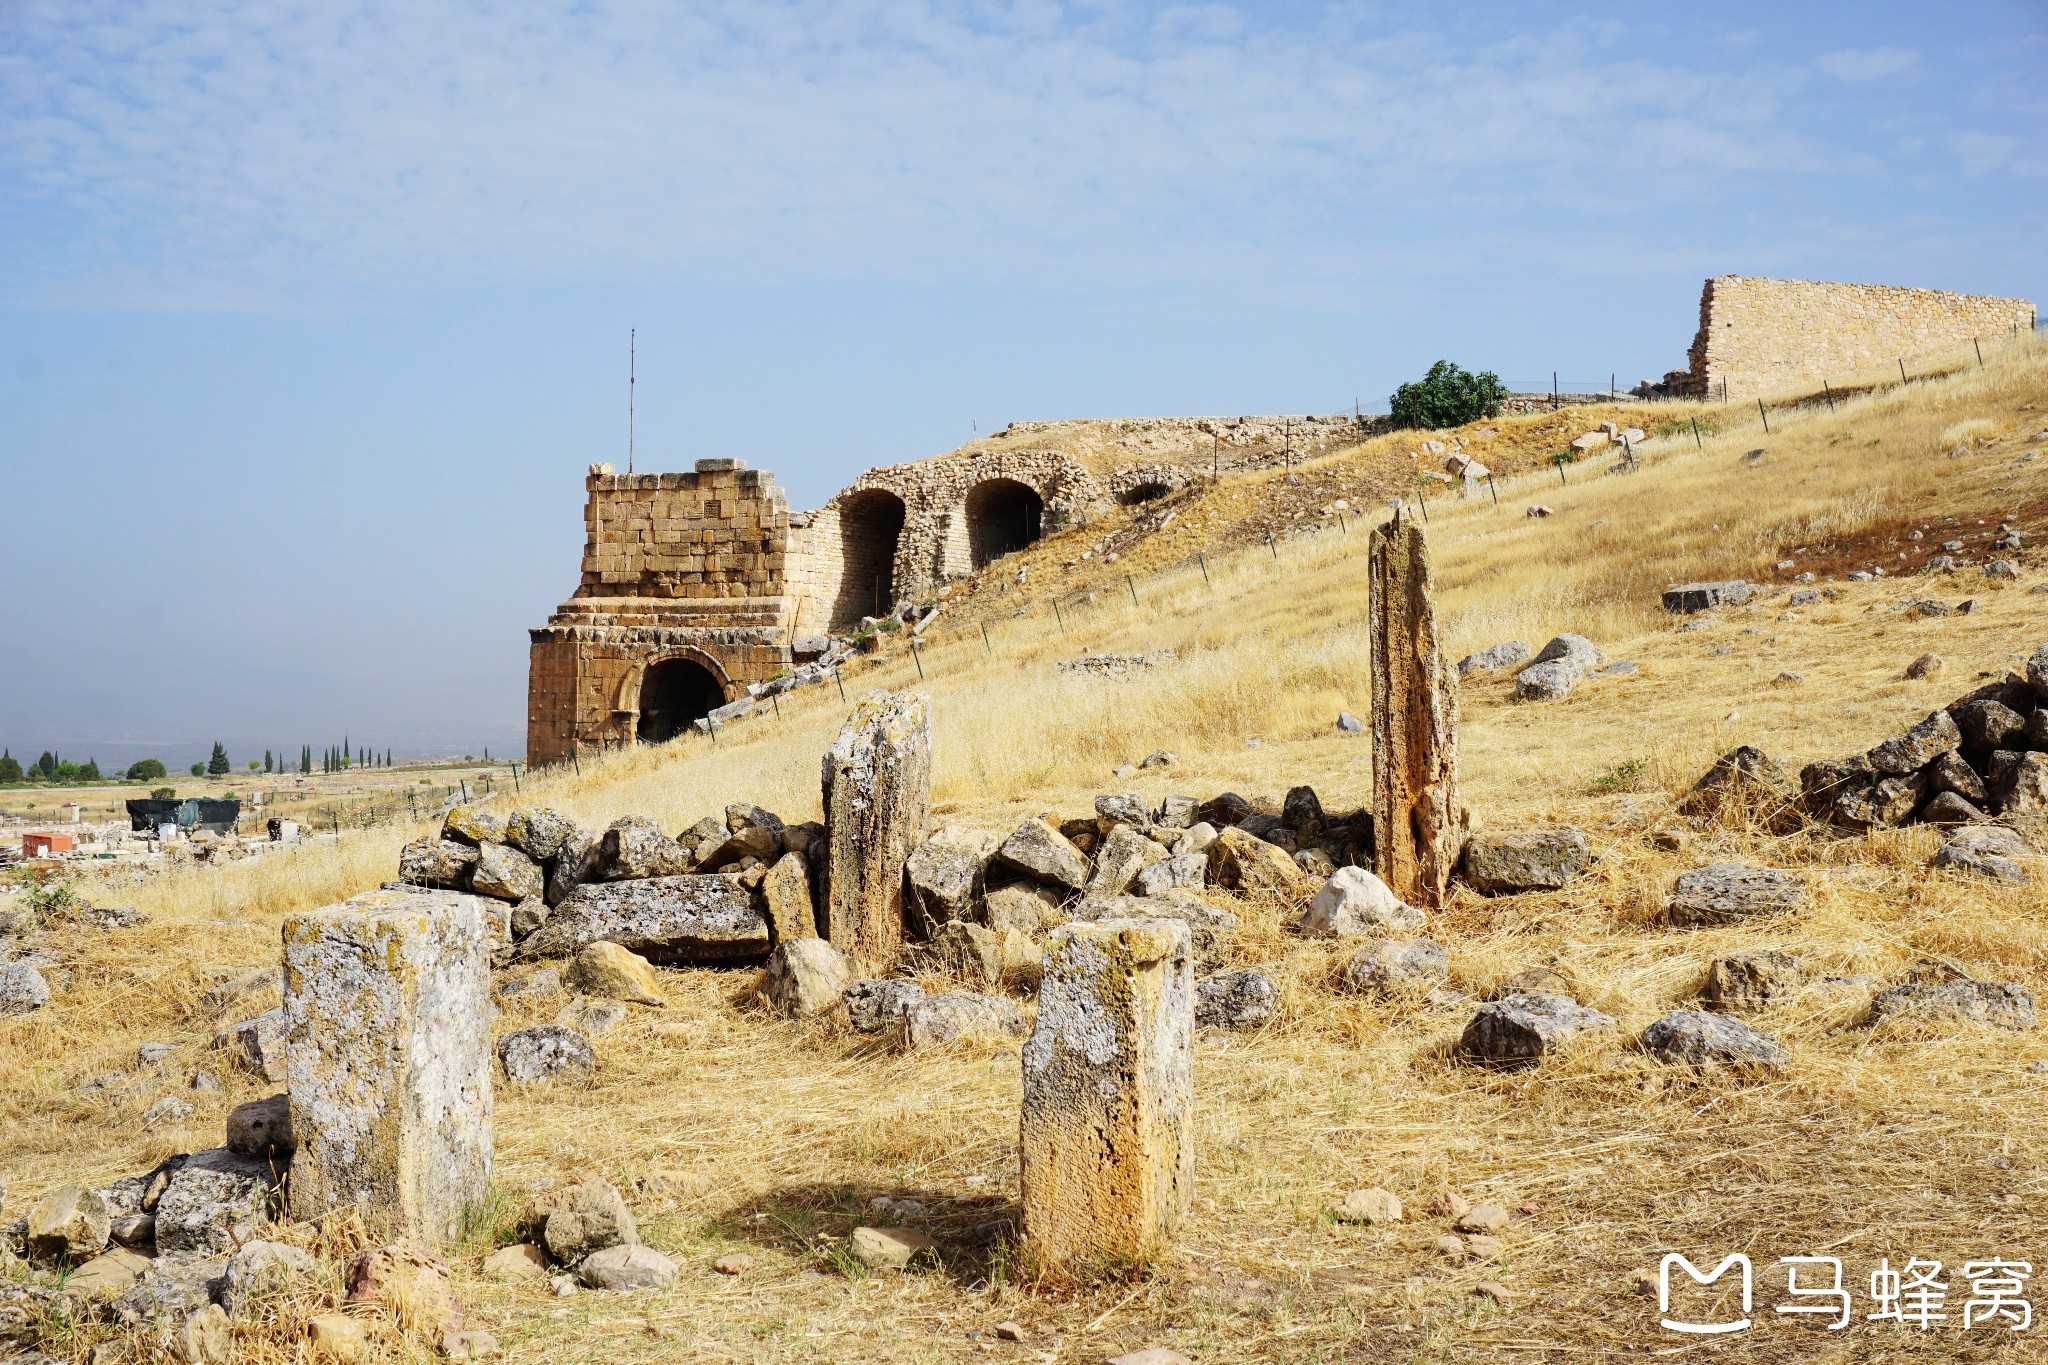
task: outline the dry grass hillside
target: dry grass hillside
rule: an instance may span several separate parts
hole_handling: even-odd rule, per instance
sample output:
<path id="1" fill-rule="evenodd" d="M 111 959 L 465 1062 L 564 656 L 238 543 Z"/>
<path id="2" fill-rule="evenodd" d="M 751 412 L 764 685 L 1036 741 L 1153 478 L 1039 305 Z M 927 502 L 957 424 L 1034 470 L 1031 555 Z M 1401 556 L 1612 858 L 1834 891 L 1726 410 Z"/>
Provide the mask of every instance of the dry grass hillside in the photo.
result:
<path id="1" fill-rule="evenodd" d="M 1338 989 L 1346 950 L 1286 933 L 1289 906 L 1245 902 L 1232 965 L 1262 965 L 1284 986 L 1283 1016 L 1267 1028 L 1197 1041 L 1197 1198 L 1170 1258 L 1151 1275 L 1078 1290 L 1022 1282 L 963 1238 L 1015 1201 L 1019 1064 L 1015 1045 L 896 1056 L 823 1024 L 774 1023 L 749 1004 L 747 971 L 662 971 L 670 1002 L 598 1038 L 600 1069 L 588 1084 L 500 1091 L 496 1159 L 507 1206 L 587 1170 L 636 1193 L 644 1237 L 683 1264 L 679 1285 L 656 1295 L 553 1297 L 480 1279 L 490 1228 L 452 1254 L 464 1300 L 515 1361 L 1093 1361 L 1159 1344 L 1198 1362 L 1584 1360 L 1663 1355 L 1745 1361 L 2030 1360 L 2034 1333 L 1962 1324 L 1963 1262 L 2048 1254 L 2048 1036 L 2037 1030 L 1860 1028 L 1873 987 L 1952 970 L 2048 991 L 2047 865 L 2018 887 L 1928 869 L 1936 838 L 1925 826 L 1853 838 L 1679 818 L 1675 801 L 1718 753 L 1747 742 L 1791 763 L 1863 750 L 2048 643 L 2048 573 L 2023 549 L 2019 581 L 1919 573 L 1944 540 L 1980 540 L 2008 519 L 2029 539 L 2045 528 L 2048 349 L 2033 345 L 1952 377 L 1756 422 L 1731 409 L 1711 435 L 1653 443 L 1636 473 L 1605 476 L 1598 457 L 1558 476 L 1542 457 L 1572 435 L 1500 422 L 1499 503 L 1432 497 L 1428 524 L 1450 654 L 1572 629 L 1640 667 L 1547 704 L 1516 704 L 1507 679 L 1470 682 L 1461 694 L 1464 798 L 1487 827 L 1567 821 L 1587 830 L 1599 861 L 1566 891 L 1487 900 L 1463 890 L 1428 931 L 1450 949 L 1450 985 L 1477 998 L 1528 969 L 1552 970 L 1621 1026 L 1526 1072 L 1482 1072 L 1449 1053 L 1472 1007 L 1374 1001 Z M 899 644 L 844 680 L 848 691 L 920 685 L 932 698 L 938 818 L 1003 831 L 1026 813 L 1084 814 L 1098 791 L 1274 796 L 1307 782 L 1333 810 L 1366 803 L 1369 744 L 1332 728 L 1340 710 L 1366 713 L 1364 524 L 1413 479 L 1382 447 L 1186 492 L 1113 563 L 1080 554 L 1117 529 L 1096 526 L 1043 541 L 952 596 L 913 657 Z M 98 1183 L 217 1140 L 228 1107 L 267 1088 L 234 1079 L 182 1121 L 146 1128 L 142 1110 L 205 1066 L 213 1033 L 266 1001 L 207 1011 L 207 984 L 277 959 L 279 918 L 391 877 L 405 829 L 383 829 L 276 859 L 170 875 L 144 887 L 140 929 L 53 931 L 63 985 L 43 1011 L 0 1023 L 0 1160 L 10 1218 L 58 1182 Z M 587 765 L 526 794 L 593 824 L 640 812 L 675 830 L 734 800 L 817 819 L 819 758 L 847 709 L 827 686 L 720 732 Z M 1694 998 L 1709 959 L 1739 947 L 1793 952 L 1820 984 L 1751 1020 L 1793 1049 L 1782 1075 L 1697 1074 L 1656 1064 L 1630 1045 L 1644 1024 Z M 1666 1332 L 1635 1278 L 1675 1250 L 1706 1266 L 1740 1249 L 1759 1267 L 1754 1328 L 1714 1342 Z M 1731 857 L 1802 872 L 1810 903 L 1788 918 L 1728 928 L 1675 930 L 1658 914 L 1674 875 Z M 917 1198 L 949 1255 L 921 1272 L 866 1276 L 849 1267 L 843 1240 L 879 1195 Z M 1657 605 L 1661 588 L 1702 577 L 1781 582 L 1810 567 L 1832 592 L 1794 611 L 1780 594 L 1682 633 Z M 1950 1268 L 1949 1318 L 1924 1332 L 1863 1320 L 1870 1271 L 1918 1256 Z M 1859 1320 L 1842 1332 L 1771 1311 L 1785 1284 L 1777 1256 L 1841 1256 Z M 1517 1209 L 1498 1261 L 1458 1264 L 1439 1254 L 1432 1198 L 1447 1191 Z M 268 1306 L 239 1330 L 245 1359 L 290 1360 L 320 1286 Z M 1400 1195 L 1409 1217 L 1391 1228 L 1342 1225 L 1329 1212 L 1346 1191 L 1373 1185 Z M 1116 682 L 1056 670 L 1081 652 L 1174 652 L 1174 661 Z M 1345 498 L 1364 516 L 1294 516 L 1267 547 L 1259 518 Z M 1163 747 L 1174 766 L 1117 780 L 1111 770 Z M 506 1002 L 501 1030 L 546 1020 L 555 1007 Z M 1898 609 L 1927 596 L 1975 608 L 1934 619 Z M 1928 651 L 1947 662 L 1940 678 L 1906 681 L 1903 665 Z M 136 1067 L 143 1040 L 177 1045 L 159 1072 Z M 754 1258 L 743 1276 L 715 1274 L 713 1260 L 740 1250 Z M 134 1083 L 85 1094 L 107 1072 Z"/>

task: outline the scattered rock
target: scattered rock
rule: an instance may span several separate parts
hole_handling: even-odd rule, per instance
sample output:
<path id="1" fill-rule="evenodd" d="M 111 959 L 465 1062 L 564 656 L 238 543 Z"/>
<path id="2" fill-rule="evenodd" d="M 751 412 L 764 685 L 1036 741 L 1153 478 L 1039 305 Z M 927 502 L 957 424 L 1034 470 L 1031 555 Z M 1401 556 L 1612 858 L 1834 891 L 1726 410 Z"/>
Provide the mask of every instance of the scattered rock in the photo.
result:
<path id="1" fill-rule="evenodd" d="M 441 1333 L 438 1343 L 441 1355 L 446 1359 L 476 1361 L 496 1358 L 502 1354 L 498 1339 L 490 1332 L 479 1329 L 467 1329 Z"/>
<path id="2" fill-rule="evenodd" d="M 226 1029 L 214 1038 L 213 1048 L 227 1053 L 235 1068 L 273 1084 L 284 1082 L 285 1015 L 281 1006 Z"/>
<path id="3" fill-rule="evenodd" d="M 1175 890 L 1199 890 L 1206 881 L 1208 862 L 1205 845 L 1203 850 L 1179 853 L 1149 863 L 1138 872 L 1131 889 L 1137 895 L 1145 897 L 1162 897 Z"/>
<path id="4" fill-rule="evenodd" d="M 469 889 L 477 894 L 513 902 L 543 895 L 546 880 L 538 863 L 515 848 L 501 844 L 486 844 L 480 848 L 478 860 L 471 871 Z"/>
<path id="5" fill-rule="evenodd" d="M 1554 637 L 1516 677 L 1516 692 L 1519 700 L 1530 701 L 1559 699 L 1568 694 L 1587 673 L 1605 663 L 1605 657 L 1583 636 L 1568 633 Z"/>
<path id="6" fill-rule="evenodd" d="M 1914 772 L 1961 744 L 1962 736 L 1955 720 L 1945 710 L 1934 712 L 1903 735 L 1885 741 L 1869 751 L 1868 760 L 1873 768 L 1880 773 L 1902 775 Z"/>
<path id="7" fill-rule="evenodd" d="M 1703 1002 L 1724 1010 L 1739 1012 L 1757 1009 L 1795 993 L 1803 983 L 1803 973 L 1796 959 L 1781 951 L 1763 950 L 1731 954 L 1715 960 L 1710 966 L 1701 994 Z"/>
<path id="8" fill-rule="evenodd" d="M 1403 1219 L 1403 1207 L 1398 1197 L 1380 1187 L 1349 1191 L 1333 1212 L 1338 1221 L 1352 1224 L 1375 1225 L 1397 1223 Z"/>
<path id="9" fill-rule="evenodd" d="M 1742 580 L 1696 582 L 1665 590 L 1662 594 L 1662 604 L 1665 611 L 1677 614 L 1692 614 L 1719 607 L 1740 605 L 1748 601 L 1754 590 L 1754 585 Z"/>
<path id="10" fill-rule="evenodd" d="M 771 949 L 767 924 L 734 877 L 713 874 L 664 876 L 587 884 L 576 888 L 532 935 L 518 945 L 517 956 L 524 960 L 572 957 L 589 943 L 606 939 L 654 963 L 714 962 L 763 956 Z"/>
<path id="11" fill-rule="evenodd" d="M 902 1013 L 904 1044 L 910 1051 L 937 1046 L 963 1039 L 994 1039 L 1023 1036 L 1026 1030 L 1023 1017 L 1016 1005 L 1004 998 L 962 991 L 918 998 L 907 1004 Z"/>
<path id="12" fill-rule="evenodd" d="M 497 1052 L 508 1079 L 517 1083 L 534 1083 L 579 1077 L 590 1074 L 596 1068 L 596 1057 L 587 1038 L 576 1030 L 548 1023 L 504 1035 L 498 1042 Z"/>
<path id="13" fill-rule="evenodd" d="M 935 1244 L 929 1236 L 921 1232 L 902 1227 L 880 1228 L 862 1226 L 854 1228 L 850 1241 L 850 1249 L 855 1258 L 872 1270 L 905 1269 L 919 1254 L 935 1254 Z"/>
<path id="14" fill-rule="evenodd" d="M 434 1337 L 463 1327 L 463 1308 L 456 1296 L 449 1268 L 441 1258 L 418 1246 L 401 1244 L 363 1249 L 352 1259 L 346 1274 L 346 1307 L 374 1312 L 395 1323 L 404 1331 Z"/>
<path id="15" fill-rule="evenodd" d="M 720 1257 L 713 1262 L 713 1268 L 717 1273 L 729 1276 L 740 1276 L 752 1269 L 755 1263 L 753 1257 L 744 1253 L 735 1253 Z"/>
<path id="16" fill-rule="evenodd" d="M 29 1014 L 45 1006 L 50 998 L 50 990 L 47 981 L 34 965 L 24 962 L 0 963 L 0 1018 Z"/>
<path id="17" fill-rule="evenodd" d="M 649 1247 L 634 1244 L 611 1246 L 592 1254 L 583 1261 L 579 1273 L 583 1283 L 590 1288 L 602 1291 L 629 1292 L 646 1289 L 664 1289 L 674 1284 L 679 1269 L 669 1257 Z"/>
<path id="18" fill-rule="evenodd" d="M 1986 1025 L 2015 1030 L 2034 1028 L 2036 1016 L 2032 994 L 2025 986 L 1962 978 L 1942 983 L 1901 985 L 1882 991 L 1873 998 L 1867 1022 L 1871 1027 L 1887 1021 L 1908 1019 Z"/>
<path id="19" fill-rule="evenodd" d="M 1454 1230 L 1466 1233 L 1490 1234 L 1496 1233 L 1506 1227 L 1510 1220 L 1510 1216 L 1506 1208 L 1497 1204 L 1487 1203 L 1472 1207 L 1455 1221 Z"/>
<path id="20" fill-rule="evenodd" d="M 1271 979 L 1257 968 L 1245 968 L 1203 978 L 1195 983 L 1196 1025 L 1206 1028 L 1252 1028 L 1270 1021 L 1277 1013 L 1278 991 Z"/>
<path id="21" fill-rule="evenodd" d="M 52 1190 L 28 1214 L 25 1242 L 30 1257 L 46 1264 L 67 1263 L 77 1265 L 92 1260 L 109 1244 L 111 1216 L 106 1204 L 97 1194 L 72 1184 Z"/>
<path id="22" fill-rule="evenodd" d="M 1805 892 L 1800 878 L 1792 872 L 1723 862 L 1680 875 L 1666 907 L 1672 923 L 1686 928 L 1736 923 L 1797 908 L 1803 903 Z"/>
<path id="23" fill-rule="evenodd" d="M 597 861 L 598 874 L 608 880 L 664 878 L 686 874 L 694 869 L 690 851 L 668 836 L 653 821 L 630 815 L 613 823 L 603 834 Z"/>
<path id="24" fill-rule="evenodd" d="M 1004 865 L 1038 880 L 1079 890 L 1087 883 L 1089 872 L 1088 860 L 1071 841 L 1041 818 L 1024 821 L 998 848 L 994 858 Z"/>
<path id="25" fill-rule="evenodd" d="M 1473 888 L 1486 895 L 1507 895 L 1561 888 L 1590 864 L 1592 855 L 1584 833 L 1567 825 L 1547 829 L 1473 834 L 1467 841 L 1463 856 L 1464 877 Z"/>
<path id="26" fill-rule="evenodd" d="M 293 1134 L 288 1094 L 280 1094 L 243 1103 L 231 1110 L 226 1121 L 226 1146 L 229 1151 L 253 1158 L 275 1157 L 289 1158 L 297 1148 Z"/>
<path id="27" fill-rule="evenodd" d="M 1778 1040 L 1724 1014 L 1685 1010 L 1672 1010 L 1646 1028 L 1639 1039 L 1645 1052 L 1665 1063 L 1701 1066 L 1709 1063 L 1781 1070 L 1790 1059 L 1790 1053 Z"/>
<path id="28" fill-rule="evenodd" d="M 356 1365 L 368 1355 L 368 1338 L 362 1325 L 353 1318 L 341 1313 L 316 1315 L 308 1323 L 308 1356 L 312 1362 L 331 1362 L 335 1365 Z"/>
<path id="29" fill-rule="evenodd" d="M 1433 985 L 1448 976 L 1448 957 L 1444 946 L 1426 940 L 1398 941 L 1389 940 L 1361 949 L 1349 962 L 1344 971 L 1345 982 L 1350 988 L 1369 994 L 1390 996 L 1409 988 Z"/>
<path id="30" fill-rule="evenodd" d="M 1122 895 L 1143 870 L 1169 856 L 1161 845 L 1130 824 L 1117 823 L 1108 830 L 1097 853 L 1094 874 L 1085 886 L 1087 895 Z"/>
<path id="31" fill-rule="evenodd" d="M 1339 713 L 1336 723 L 1336 729 L 1343 733 L 1361 733 L 1365 728 L 1363 723 L 1358 717 L 1347 711 Z"/>
<path id="32" fill-rule="evenodd" d="M 637 1222 L 617 1189 L 601 1178 L 593 1177 L 551 1193 L 537 1203 L 535 1211 L 542 1224 L 542 1243 L 557 1262 L 571 1266 L 597 1250 L 638 1241 Z"/>
<path id="33" fill-rule="evenodd" d="M 317 1264 L 309 1254 L 295 1246 L 277 1242 L 255 1240 L 244 1244 L 229 1258 L 222 1278 L 221 1303 L 231 1316 L 241 1315 L 258 1298 L 288 1289 L 297 1281 L 317 1275 Z"/>
<path id="34" fill-rule="evenodd" d="M 1979 875 L 2002 881 L 2019 883 L 2027 880 L 2026 871 L 2016 859 L 2032 851 L 2016 831 L 1998 825 L 1972 824 L 1951 835 L 1934 855 L 1933 866 Z"/>
<path id="35" fill-rule="evenodd" d="M 480 851 L 476 846 L 445 839 L 423 839 L 407 843 L 401 850 L 398 870 L 399 880 L 409 884 L 443 889 L 468 890 L 471 871 L 480 859 Z"/>
<path id="36" fill-rule="evenodd" d="M 984 859 L 971 849 L 930 841 L 913 850 L 906 861 L 907 911 L 919 936 L 928 936 L 949 922 L 972 918 L 974 904 L 982 892 Z"/>
<path id="37" fill-rule="evenodd" d="M 814 936 L 783 941 L 771 954 L 756 986 L 758 996 L 771 1011 L 785 1017 L 807 1017 L 834 1008 L 859 977 L 854 963 L 826 941 Z"/>
<path id="38" fill-rule="evenodd" d="M 926 998 L 926 993 L 917 982 L 899 979 L 868 979 L 855 982 L 843 991 L 842 996 L 848 1008 L 850 1023 L 856 1032 L 871 1034 L 892 1030 L 899 1025 L 906 1010 L 913 1004 Z"/>
<path id="39" fill-rule="evenodd" d="M 268 1158 L 251 1158 L 221 1148 L 191 1154 L 169 1172 L 168 1180 L 154 1207 L 156 1246 L 165 1255 L 224 1256 L 253 1238 L 256 1229 L 269 1217 L 282 1175 Z"/>
<path id="40" fill-rule="evenodd" d="M 1456 664 L 1461 679 L 1477 672 L 1491 672 L 1524 664 L 1532 659 L 1534 651 L 1526 642 L 1511 639 L 1466 656 Z"/>
<path id="41" fill-rule="evenodd" d="M 531 1243 L 521 1243 L 500 1248 L 485 1259 L 482 1269 L 485 1278 L 502 1283 L 526 1283 L 546 1278 L 547 1262 L 545 1254 L 540 1247 Z"/>
<path id="42" fill-rule="evenodd" d="M 1565 995 L 1533 993 L 1512 995 L 1481 1007 L 1462 1034 L 1458 1051 L 1475 1060 L 1498 1065 L 1525 1065 L 1553 1052 L 1582 1031 L 1612 1027 L 1616 1021 L 1603 1013 L 1580 1005 Z"/>
<path id="43" fill-rule="evenodd" d="M 658 1007 L 665 1006 L 666 1002 L 651 966 L 646 960 L 614 942 L 598 941 L 584 945 L 564 974 L 564 980 L 571 988 L 590 996 Z"/>
<path id="44" fill-rule="evenodd" d="M 1720 756 L 1677 806 L 1680 814 L 1691 816 L 1711 815 L 1726 809 L 1766 809 L 1781 806 L 1789 799 L 1792 784 L 1782 765 L 1758 748 L 1746 744 Z"/>
<path id="45" fill-rule="evenodd" d="M 1312 884 L 1287 851 L 1240 828 L 1223 828 L 1207 851 L 1210 880 L 1219 886 L 1248 895 L 1266 895 L 1297 901 L 1307 896 Z"/>
<path id="46" fill-rule="evenodd" d="M 628 1017 L 628 1007 L 622 1003 L 587 999 L 579 997 L 572 1000 L 556 1013 L 552 1023 L 578 1032 L 589 1038 L 595 1038 L 625 1023 Z"/>
<path id="47" fill-rule="evenodd" d="M 1312 899 L 1297 926 L 1298 932 L 1311 936 L 1356 937 L 1389 930 L 1410 931 L 1421 928 L 1425 921 L 1424 911 L 1402 902 L 1382 880 L 1364 868 L 1347 866 L 1336 871 Z"/>

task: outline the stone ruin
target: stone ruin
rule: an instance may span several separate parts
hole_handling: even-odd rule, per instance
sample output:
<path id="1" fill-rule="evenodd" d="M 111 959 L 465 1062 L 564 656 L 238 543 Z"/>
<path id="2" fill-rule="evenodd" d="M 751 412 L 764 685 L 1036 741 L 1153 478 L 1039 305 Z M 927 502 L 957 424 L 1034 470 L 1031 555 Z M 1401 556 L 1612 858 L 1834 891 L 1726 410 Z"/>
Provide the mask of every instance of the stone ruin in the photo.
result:
<path id="1" fill-rule="evenodd" d="M 1212 445 L 1264 444 L 1298 428 L 1297 446 L 1373 431 L 1372 420 L 1349 417 L 1160 419 L 1136 423 L 1108 462 L 1025 445 L 1031 433 L 1066 424 L 1018 424 L 989 440 L 1000 445 L 869 470 L 814 512 L 792 511 L 772 474 L 731 459 L 701 459 L 689 473 L 618 474 L 610 464 L 592 464 L 586 480 L 586 537 L 579 585 L 542 626 L 531 630 L 527 759 L 540 767 L 637 742 L 661 742 L 746 707 L 768 687 L 823 678 L 817 664 L 865 619 L 888 616 L 1056 529 L 1085 523 L 1112 508 L 1162 497 L 1206 475 Z"/>

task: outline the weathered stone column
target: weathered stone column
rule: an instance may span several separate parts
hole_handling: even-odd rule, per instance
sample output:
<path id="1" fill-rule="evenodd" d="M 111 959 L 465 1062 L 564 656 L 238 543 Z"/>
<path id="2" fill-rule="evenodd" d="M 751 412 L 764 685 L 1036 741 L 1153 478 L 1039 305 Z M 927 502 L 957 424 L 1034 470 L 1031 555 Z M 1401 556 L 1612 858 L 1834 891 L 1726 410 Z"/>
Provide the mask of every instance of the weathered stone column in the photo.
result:
<path id="1" fill-rule="evenodd" d="M 1433 577 L 1422 527 L 1398 513 L 1390 524 L 1373 532 L 1369 548 L 1370 652 L 1373 759 L 1374 872 L 1405 902 L 1430 910 L 1441 906 L 1462 849 L 1464 819 L 1457 792 L 1457 706 L 1455 689 L 1440 653 L 1431 599 Z"/>
<path id="2" fill-rule="evenodd" d="M 1036 1025 L 1022 1053 L 1021 1180 L 1025 1239 L 1040 1269 L 1070 1274 L 1142 1264 L 1159 1254 L 1186 1206 L 1193 1176 L 1191 1047 L 1194 1017 L 1191 936 L 1186 922 L 1163 918 L 1073 922 L 1055 931 L 1044 954 Z"/>
<path id="3" fill-rule="evenodd" d="M 441 1241 L 458 1236 L 464 1211 L 484 1195 L 492 1164 L 491 933 L 483 907 L 470 895 L 447 891 L 378 891 L 287 920 L 283 929 L 286 1082 L 297 1149 L 290 1172 L 290 1212 L 303 1220 L 354 1207 L 379 1236 Z"/>
<path id="4" fill-rule="evenodd" d="M 910 853 L 925 840 L 930 815 L 931 739 L 928 701 L 922 694 L 875 692 L 862 700 L 823 759 L 822 775 L 827 847 L 826 883 L 828 940 L 842 952 L 873 970 L 886 970 L 900 950 L 904 939 L 905 863 Z"/>

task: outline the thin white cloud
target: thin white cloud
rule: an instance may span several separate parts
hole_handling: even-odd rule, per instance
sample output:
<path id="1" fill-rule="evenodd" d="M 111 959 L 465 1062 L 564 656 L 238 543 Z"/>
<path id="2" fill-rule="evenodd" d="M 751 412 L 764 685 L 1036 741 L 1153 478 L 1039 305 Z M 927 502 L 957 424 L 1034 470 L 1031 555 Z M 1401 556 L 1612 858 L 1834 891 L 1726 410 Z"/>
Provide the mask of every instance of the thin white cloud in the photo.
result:
<path id="1" fill-rule="evenodd" d="M 1865 49 L 1846 49 L 1827 53 L 1816 59 L 1815 65 L 1825 74 L 1845 83 L 1858 84 L 1885 80 L 1904 75 L 1918 66 L 1917 53 L 1887 46 Z"/>
<path id="2" fill-rule="evenodd" d="M 937 0 L 904 4 L 832 0 L 458 4 L 450 0 L 30 0 L 0 37 L 0 250 L 33 268 L 0 279 L 15 298 L 80 295 L 262 307 L 369 286 L 637 279 L 980 278 L 1191 283 L 1260 272 L 1309 281 L 1340 277 L 1373 255 L 1356 224 L 1449 217 L 1500 198 L 1564 211 L 1586 204 L 1589 158 L 1621 158 L 1634 199 L 1695 203 L 1750 173 L 1826 164 L 1827 154 L 1777 117 L 1798 73 L 1713 74 L 1632 56 L 1621 33 L 1590 25 L 1471 44 L 1369 15 L 1278 28 L 1252 7 Z"/>

